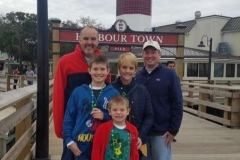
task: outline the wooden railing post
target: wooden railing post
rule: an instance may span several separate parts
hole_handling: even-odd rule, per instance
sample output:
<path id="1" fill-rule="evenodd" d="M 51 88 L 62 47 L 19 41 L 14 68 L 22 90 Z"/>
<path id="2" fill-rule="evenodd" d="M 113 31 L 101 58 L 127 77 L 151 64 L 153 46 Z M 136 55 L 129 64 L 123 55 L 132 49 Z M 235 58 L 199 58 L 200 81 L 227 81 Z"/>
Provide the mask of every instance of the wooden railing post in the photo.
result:
<path id="1" fill-rule="evenodd" d="M 6 89 L 7 91 L 11 90 L 10 85 L 11 87 L 10 82 L 10 75 L 7 74 L 6 77 Z"/>
<path id="2" fill-rule="evenodd" d="M 240 108 L 240 91 L 233 91 L 233 97 L 229 99 L 230 105 L 231 103 L 232 110 L 238 110 L 238 112 L 231 112 L 231 127 L 234 128 L 240 128 L 240 110 L 239 112 Z"/>
<path id="3" fill-rule="evenodd" d="M 226 120 L 230 120 L 231 118 L 231 113 L 227 111 L 223 111 L 223 118 Z M 226 98 L 228 97 L 224 98 L 224 105 L 226 105 L 231 106 L 231 102 L 230 98 Z M 224 125 L 222 126 L 226 127 L 228 126 Z"/>
<path id="4" fill-rule="evenodd" d="M 180 80 L 182 81 L 183 79 L 184 62 L 184 53 L 185 37 L 185 33 L 184 33 L 186 26 L 185 24 L 179 24 L 175 27 L 177 28 L 179 34 L 178 35 L 178 46 L 176 50 L 176 58 L 175 63 L 176 65 L 175 70 Z"/>
<path id="5" fill-rule="evenodd" d="M 206 113 L 206 106 L 204 105 L 199 105 L 198 108 L 198 117 L 201 117 L 201 113 L 200 112 Z M 199 93 L 199 98 L 200 100 L 207 101 L 207 94 L 205 93 Z M 206 88 L 204 87 L 199 87 L 202 88 Z"/>
<path id="6" fill-rule="evenodd" d="M 18 124 L 17 126 L 16 124 L 15 131 L 15 141 L 19 140 L 23 134 L 27 131 L 27 129 L 31 127 L 31 114 L 30 114 L 19 123 Z M 26 146 L 21 146 L 24 148 L 16 160 L 23 160 L 27 155 L 30 151 L 31 147 L 31 145 L 29 141 Z M 21 101 L 16 104 L 16 110 L 20 109 L 22 107 L 27 104 L 31 101 L 31 96 Z"/>
<path id="7" fill-rule="evenodd" d="M 52 46 L 53 58 L 52 58 L 53 60 L 52 77 L 54 77 L 58 61 L 60 57 L 60 43 L 58 42 L 59 40 L 59 29 L 61 21 L 62 20 L 56 19 L 51 19 L 53 29 L 52 30 L 52 42 L 53 40 Z"/>
<path id="8" fill-rule="evenodd" d="M 188 91 L 188 97 L 190 98 L 194 98 L 194 96 L 192 95 L 194 95 L 193 92 L 194 91 Z M 187 102 L 187 107 L 188 105 L 190 108 L 190 105 L 192 109 L 193 107 L 193 103 L 191 102 Z M 193 85 L 189 85 L 189 88 L 194 88 L 194 86 Z M 194 81 L 189 81 L 190 83 Z"/>
<path id="9" fill-rule="evenodd" d="M 231 112 L 224 111 L 223 114 L 223 118 L 227 120 L 231 120 Z M 224 104 L 230 106 L 232 106 L 232 99 L 230 98 L 226 98 L 228 97 L 224 98 Z M 231 86 L 232 85 L 231 81 L 228 81 L 228 84 L 226 85 Z M 228 126 L 224 125 L 222 125 L 226 127 Z"/>
<path id="10" fill-rule="evenodd" d="M 215 97 L 213 93 L 211 96 L 210 94 L 210 100 L 211 102 L 215 102 Z M 214 85 L 218 82 L 215 81 L 211 81 L 211 84 Z M 212 88 L 211 90 L 215 91 L 216 89 L 217 88 Z"/>
<path id="11" fill-rule="evenodd" d="M 24 75 L 20 75 L 19 80 L 19 88 L 23 88 L 24 86 Z"/>

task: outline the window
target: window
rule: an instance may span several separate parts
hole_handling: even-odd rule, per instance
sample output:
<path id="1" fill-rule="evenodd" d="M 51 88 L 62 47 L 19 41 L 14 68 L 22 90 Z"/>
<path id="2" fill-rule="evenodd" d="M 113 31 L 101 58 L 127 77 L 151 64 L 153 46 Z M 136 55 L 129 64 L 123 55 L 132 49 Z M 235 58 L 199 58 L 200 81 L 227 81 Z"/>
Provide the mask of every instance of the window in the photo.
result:
<path id="1" fill-rule="evenodd" d="M 187 66 L 187 77 L 208 77 L 208 63 L 188 63 Z"/>
<path id="2" fill-rule="evenodd" d="M 226 64 L 226 77 L 234 77 L 235 69 L 235 64 Z"/>
<path id="3" fill-rule="evenodd" d="M 222 63 L 215 63 L 214 66 L 214 77 L 223 77 L 224 64 Z"/>
<path id="4" fill-rule="evenodd" d="M 199 63 L 199 77 L 208 77 L 209 72 L 208 69 L 208 63 Z"/>
<path id="5" fill-rule="evenodd" d="M 187 66 L 187 77 L 198 77 L 198 64 L 196 63 L 188 63 Z"/>
<path id="6" fill-rule="evenodd" d="M 237 77 L 240 77 L 240 64 L 237 64 Z"/>

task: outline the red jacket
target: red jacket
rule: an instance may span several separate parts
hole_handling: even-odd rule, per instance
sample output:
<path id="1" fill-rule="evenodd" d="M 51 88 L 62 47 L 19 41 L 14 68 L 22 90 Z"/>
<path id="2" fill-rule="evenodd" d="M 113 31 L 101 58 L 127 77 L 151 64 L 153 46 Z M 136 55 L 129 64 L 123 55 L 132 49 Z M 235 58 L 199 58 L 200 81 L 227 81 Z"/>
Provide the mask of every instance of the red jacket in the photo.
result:
<path id="1" fill-rule="evenodd" d="M 104 156 L 108 143 L 111 131 L 112 130 L 114 125 L 112 120 L 109 121 L 104 123 L 99 126 L 94 136 L 92 152 L 91 156 L 91 160 L 104 160 Z M 126 127 L 125 129 L 130 132 L 131 139 L 131 143 L 130 150 L 131 148 L 130 155 L 130 160 L 139 160 L 138 150 L 137 148 L 138 136 L 138 132 L 135 126 L 126 121 Z"/>
<path id="2" fill-rule="evenodd" d="M 63 122 L 63 118 L 65 113 L 66 107 L 67 102 L 73 90 L 77 87 L 83 84 L 87 84 L 91 83 L 91 78 L 89 74 L 88 73 L 88 65 L 82 53 L 82 51 L 80 45 L 77 45 L 74 52 L 66 54 L 59 59 L 56 70 L 54 79 L 53 92 L 53 116 L 55 132 L 58 138 L 62 138 Z M 100 50 L 95 50 L 95 54 L 101 54 Z"/>

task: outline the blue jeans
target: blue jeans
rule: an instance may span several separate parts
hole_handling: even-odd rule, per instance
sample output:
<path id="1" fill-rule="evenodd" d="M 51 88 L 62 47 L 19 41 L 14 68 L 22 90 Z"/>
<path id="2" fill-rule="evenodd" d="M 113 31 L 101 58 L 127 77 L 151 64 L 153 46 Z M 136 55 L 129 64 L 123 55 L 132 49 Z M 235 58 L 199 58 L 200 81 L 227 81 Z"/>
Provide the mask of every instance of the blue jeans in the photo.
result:
<path id="1" fill-rule="evenodd" d="M 166 147 L 165 145 L 167 137 L 157 136 L 149 136 L 149 143 L 147 144 L 148 150 L 147 157 L 143 156 L 142 160 L 172 160 L 171 149 L 171 147 Z"/>
<path id="2" fill-rule="evenodd" d="M 17 88 L 16 84 L 18 83 L 18 79 L 14 79 L 14 82 L 13 89 L 16 89 Z"/>
<path id="3" fill-rule="evenodd" d="M 91 159 L 90 155 L 88 155 L 84 153 L 83 153 L 79 156 L 75 156 L 73 152 L 69 149 L 68 150 L 67 146 L 63 140 L 63 151 L 62 155 L 61 160 L 91 160 Z"/>
<path id="4" fill-rule="evenodd" d="M 28 86 L 29 85 L 33 85 L 33 81 L 27 81 Z"/>

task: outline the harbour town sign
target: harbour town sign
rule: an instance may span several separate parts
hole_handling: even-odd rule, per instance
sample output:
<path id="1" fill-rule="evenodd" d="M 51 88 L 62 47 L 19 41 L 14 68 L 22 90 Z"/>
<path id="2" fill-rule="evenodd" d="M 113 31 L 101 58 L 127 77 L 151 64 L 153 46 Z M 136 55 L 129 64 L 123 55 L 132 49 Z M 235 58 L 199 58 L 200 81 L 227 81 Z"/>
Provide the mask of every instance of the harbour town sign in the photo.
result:
<path id="1" fill-rule="evenodd" d="M 153 40 L 159 42 L 157 43 L 167 45 L 171 46 L 175 46 L 177 43 L 177 35 L 168 35 L 150 34 L 146 32 L 144 33 L 119 33 L 103 32 L 99 32 L 99 43 L 102 44 L 115 44 L 134 45 L 141 45 L 145 42 L 149 40 Z M 77 42 L 79 38 L 80 33 L 77 31 L 60 30 L 60 42 Z"/>
<path id="2" fill-rule="evenodd" d="M 184 65 L 183 67 L 184 51 L 184 29 L 186 26 L 180 24 L 176 26 L 178 32 L 140 32 L 131 30 L 124 20 L 117 20 L 112 27 L 106 30 L 99 30 L 99 45 L 101 46 L 109 52 L 109 54 L 115 54 L 115 52 L 130 52 L 136 47 L 142 47 L 145 41 L 152 40 L 157 41 L 161 47 L 170 47 L 177 48 L 175 57 L 176 59 L 176 71 L 179 77 L 183 77 L 183 71 Z M 61 28 L 60 25 L 61 21 L 57 19 L 51 20 L 52 24 L 52 35 L 53 51 L 52 49 L 53 57 L 53 68 L 54 74 L 57 64 L 60 57 L 60 45 L 63 43 L 78 43 L 80 34 L 79 29 Z"/>
<path id="3" fill-rule="evenodd" d="M 99 45 L 108 45 L 110 49 L 111 48 L 115 46 L 121 47 L 142 46 L 145 41 L 152 40 L 157 41 L 161 46 L 170 47 L 177 47 L 178 45 L 178 35 L 181 34 L 177 32 L 172 33 L 168 33 L 148 32 L 140 32 L 132 31 L 127 25 L 125 21 L 121 20 L 117 20 L 111 28 L 107 30 L 99 30 Z M 78 29 L 60 28 L 53 28 L 55 29 L 59 29 L 59 41 L 54 41 L 55 43 L 59 42 L 60 43 L 77 43 L 79 39 L 80 34 Z"/>

